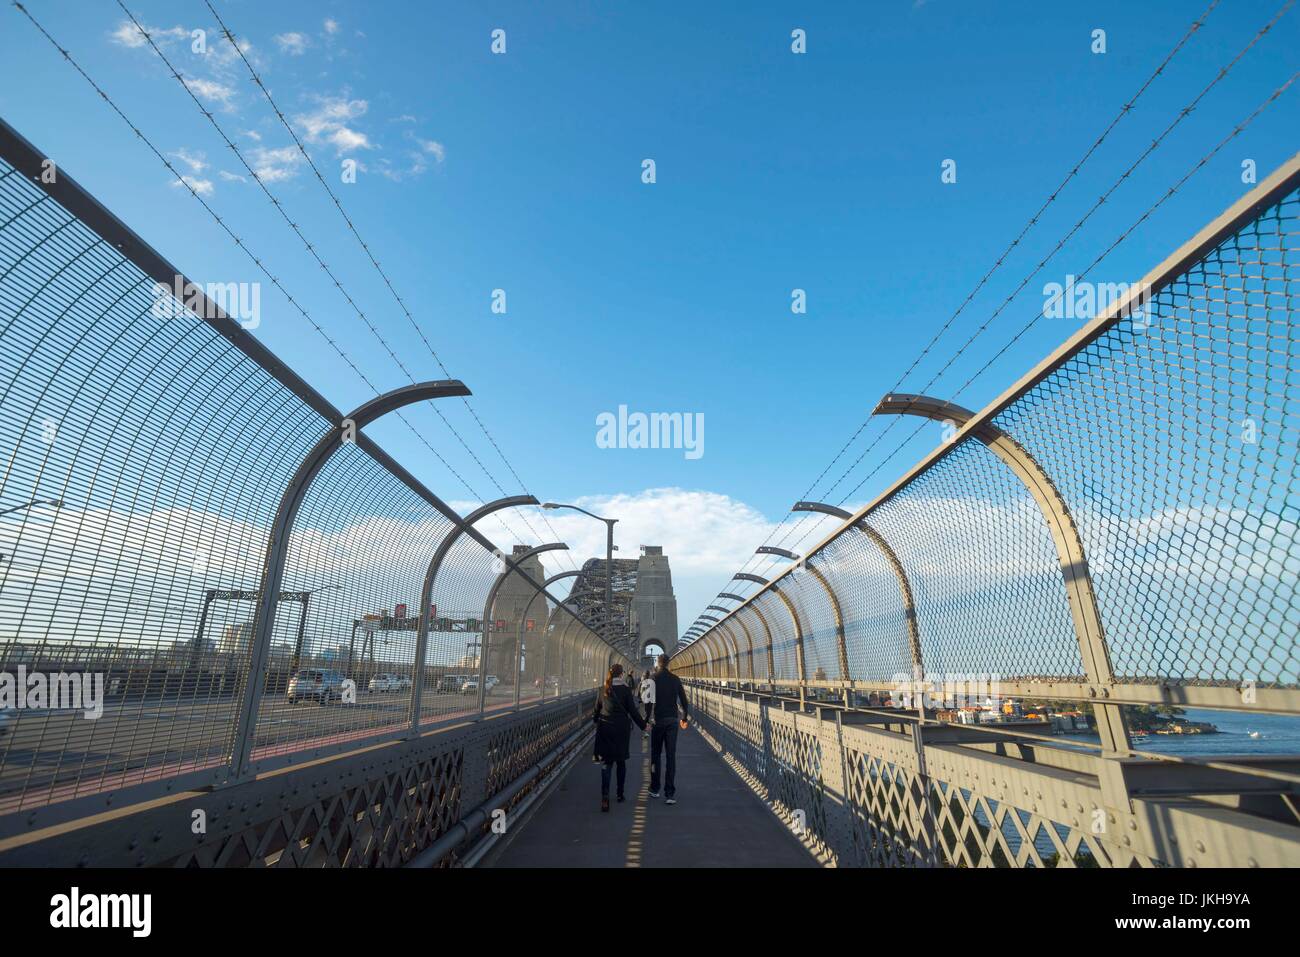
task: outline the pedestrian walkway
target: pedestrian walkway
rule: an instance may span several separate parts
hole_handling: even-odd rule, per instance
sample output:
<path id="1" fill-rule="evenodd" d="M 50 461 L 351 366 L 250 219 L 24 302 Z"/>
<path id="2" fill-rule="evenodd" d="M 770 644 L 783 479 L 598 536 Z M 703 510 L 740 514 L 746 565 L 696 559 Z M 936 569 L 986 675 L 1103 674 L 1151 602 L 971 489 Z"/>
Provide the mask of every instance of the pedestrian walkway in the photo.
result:
<path id="1" fill-rule="evenodd" d="M 600 813 L 600 766 L 590 762 L 589 749 L 567 771 L 536 812 L 484 863 L 497 867 L 763 867 L 817 867 L 817 861 L 693 728 L 679 734 L 676 781 L 678 804 L 671 806 L 649 796 L 649 741 L 633 730 L 624 804 L 617 803 L 612 792 L 610 812 Z"/>

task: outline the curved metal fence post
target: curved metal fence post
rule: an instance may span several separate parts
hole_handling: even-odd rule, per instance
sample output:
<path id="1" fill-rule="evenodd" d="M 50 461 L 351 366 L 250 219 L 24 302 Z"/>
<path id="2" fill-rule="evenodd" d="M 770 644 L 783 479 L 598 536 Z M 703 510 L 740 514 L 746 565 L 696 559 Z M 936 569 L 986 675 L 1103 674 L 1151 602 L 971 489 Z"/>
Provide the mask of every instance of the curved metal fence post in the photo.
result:
<path id="1" fill-rule="evenodd" d="M 566 543 L 549 543 L 533 547 L 511 556 L 513 567 L 509 566 L 498 577 L 489 591 L 484 607 L 480 648 L 478 698 L 480 720 L 485 713 L 487 666 L 489 650 L 489 637 L 493 629 L 494 622 L 491 616 L 497 593 L 500 587 L 512 573 L 517 573 L 522 578 L 529 578 L 520 567 L 524 562 L 538 554 L 555 550 L 569 550 Z M 516 674 L 515 679 L 517 684 L 519 679 Z"/>
<path id="2" fill-rule="evenodd" d="M 730 671 L 730 654 L 726 649 L 725 644 L 719 636 L 717 645 L 712 644 L 708 647 L 715 651 L 721 651 L 727 663 L 724 671 L 722 672 L 723 678 L 729 677 Z M 706 639 L 712 637 L 717 629 L 716 623 L 720 621 L 716 616 L 702 614 L 698 616 L 698 620 L 707 621 L 715 623 L 709 626 L 709 630 L 705 636 Z"/>
<path id="3" fill-rule="evenodd" d="M 332 455 L 344 444 L 359 440 L 362 428 L 388 412 L 419 402 L 438 398 L 470 395 L 470 390 L 457 380 L 442 380 L 415 384 L 387 392 L 363 404 L 339 422 L 322 437 L 299 465 L 282 495 L 270 532 L 253 624 L 250 663 L 241 697 L 229 768 L 231 777 L 242 777 L 247 773 L 252 753 L 258 712 L 263 692 L 269 649 L 289 545 L 289 531 L 311 484 Z"/>
<path id="4" fill-rule="evenodd" d="M 806 703 L 806 669 L 803 631 L 796 609 L 792 601 L 782 588 L 773 582 L 772 590 L 784 604 L 791 617 L 794 631 L 796 658 L 796 664 L 798 676 L 800 709 L 804 710 Z"/>
<path id="5" fill-rule="evenodd" d="M 731 641 L 732 651 L 729 657 L 729 670 L 738 687 L 739 685 L 740 677 L 740 649 L 738 641 L 733 631 L 728 627 L 724 625 L 720 625 L 719 630 Z"/>
<path id="6" fill-rule="evenodd" d="M 1114 677 L 1084 547 L 1070 511 L 1051 478 L 1027 450 L 989 420 L 974 428 L 972 435 L 999 458 L 1021 482 L 1038 506 L 1054 543 L 1085 671 L 1095 694 L 1108 697 Z M 959 429 L 974 417 L 975 413 L 958 405 L 928 396 L 897 394 L 884 397 L 873 414 L 914 415 L 940 421 L 951 421 Z M 1130 749 L 1130 741 L 1120 706 L 1094 699 L 1094 710 L 1103 749 L 1109 752 L 1122 752 Z"/>
<path id="7" fill-rule="evenodd" d="M 710 633 L 713 641 L 715 650 L 718 656 L 719 671 L 723 684 L 731 678 L 731 651 L 728 645 L 725 633 L 722 629 L 716 628 Z"/>
<path id="8" fill-rule="evenodd" d="M 755 614 L 763 628 L 767 638 L 766 647 L 766 657 L 769 694 L 774 697 L 776 692 L 774 658 L 773 647 L 773 634 L 770 626 L 761 610 L 754 605 L 748 606 Z"/>
<path id="9" fill-rule="evenodd" d="M 542 590 L 531 597 L 525 606 L 520 618 L 517 628 L 517 642 L 516 671 L 522 671 L 522 662 L 525 631 L 525 624 L 534 602 L 540 595 L 548 590 L 551 585 L 558 581 L 571 577 L 577 577 L 582 573 L 578 570 L 572 570 L 556 574 L 547 578 L 542 584 Z M 547 646 L 550 642 L 543 639 L 542 646 L 543 650 L 541 667 L 542 697 L 544 697 Z M 522 681 L 517 681 L 516 686 L 515 710 L 520 707 L 520 690 Z"/>
<path id="10" fill-rule="evenodd" d="M 773 591 L 784 604 L 791 617 L 794 631 L 798 688 L 801 711 L 806 704 L 806 680 L 804 654 L 803 634 L 796 610 L 790 598 L 774 583 L 760 576 L 744 573 L 737 573 L 732 580 L 750 581 L 763 586 L 771 586 Z M 771 670 L 771 631 L 765 619 L 760 617 L 769 633 L 769 670 Z"/>
<path id="11" fill-rule="evenodd" d="M 736 616 L 735 621 L 740 628 L 746 639 L 747 647 L 747 655 L 748 677 L 752 686 L 755 677 L 753 657 L 753 643 L 752 636 L 748 628 L 740 618 Z"/>
<path id="12" fill-rule="evenodd" d="M 748 652 L 748 666 L 751 689 L 755 678 L 753 658 L 753 642 L 751 633 L 738 614 L 730 616 L 739 625 L 747 640 Z M 730 593 L 722 592 L 718 597 L 743 603 L 745 601 L 744 597 Z"/>
<path id="13" fill-rule="evenodd" d="M 826 577 L 820 570 L 813 566 L 810 560 L 806 560 L 804 566 L 825 590 L 832 608 L 837 644 L 837 654 L 841 680 L 846 682 L 842 695 L 846 707 L 851 705 L 852 697 L 850 672 L 842 610 L 837 596 Z"/>
<path id="14" fill-rule="evenodd" d="M 914 670 L 914 680 L 921 681 L 924 675 L 924 669 L 919 627 L 919 619 L 914 594 L 906 571 L 896 552 L 886 539 L 873 527 L 865 522 L 859 522 L 855 526 L 865 533 L 885 557 L 898 583 L 902 599 L 909 650 Z"/>
<path id="15" fill-rule="evenodd" d="M 418 733 L 424 682 L 424 664 L 427 653 L 427 644 L 432 618 L 432 596 L 437 574 L 450 549 L 463 533 L 474 526 L 483 517 L 504 508 L 540 504 L 531 494 L 506 497 L 487 503 L 472 511 L 458 524 L 454 525 L 437 547 L 426 572 L 422 586 L 420 612 L 417 630 L 415 663 L 416 677 L 413 681 L 413 691 L 410 709 L 411 734 Z"/>
<path id="16" fill-rule="evenodd" d="M 920 682 L 924 675 L 918 615 L 914 594 L 906 571 L 896 552 L 885 538 L 873 527 L 863 520 L 853 523 L 852 527 L 864 533 L 873 544 L 882 552 L 898 583 L 904 613 L 907 643 L 912 664 L 914 681 Z M 800 501 L 793 506 L 792 511 L 823 513 L 846 521 L 852 518 L 852 514 L 841 508 L 818 502 Z"/>

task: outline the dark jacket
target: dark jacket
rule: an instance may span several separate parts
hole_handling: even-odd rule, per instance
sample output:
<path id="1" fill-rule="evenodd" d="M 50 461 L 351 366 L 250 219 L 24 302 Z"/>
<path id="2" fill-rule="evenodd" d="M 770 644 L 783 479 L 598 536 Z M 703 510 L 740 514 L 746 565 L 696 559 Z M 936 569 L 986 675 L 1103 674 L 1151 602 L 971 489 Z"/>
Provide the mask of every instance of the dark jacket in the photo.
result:
<path id="1" fill-rule="evenodd" d="M 643 730 L 647 727 L 647 723 L 628 687 L 621 682 L 613 685 L 609 696 L 601 686 L 593 714 L 593 720 L 596 724 L 596 736 L 594 750 L 595 757 L 602 761 L 626 761 L 629 755 L 629 738 L 633 722 Z"/>
<path id="2" fill-rule="evenodd" d="M 666 670 L 659 670 L 653 677 L 656 686 L 655 695 L 654 718 L 657 723 L 674 721 L 678 719 L 677 705 L 680 704 L 682 718 L 689 717 L 689 707 L 682 683 L 676 675 Z"/>

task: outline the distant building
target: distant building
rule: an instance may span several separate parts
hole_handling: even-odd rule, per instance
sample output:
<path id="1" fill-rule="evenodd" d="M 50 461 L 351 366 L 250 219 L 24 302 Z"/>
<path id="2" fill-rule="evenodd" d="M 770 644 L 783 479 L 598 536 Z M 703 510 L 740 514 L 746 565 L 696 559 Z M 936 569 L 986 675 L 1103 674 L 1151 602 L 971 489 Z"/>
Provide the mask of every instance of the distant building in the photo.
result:
<path id="1" fill-rule="evenodd" d="M 251 653 L 252 637 L 252 622 L 240 622 L 226 626 L 217 644 L 217 653 L 235 656 L 245 656 Z"/>
<path id="2" fill-rule="evenodd" d="M 636 559 L 614 558 L 612 566 L 604 559 L 593 558 L 586 561 L 570 592 L 569 603 L 581 618 L 592 621 L 606 621 L 605 596 L 606 576 L 611 576 L 612 607 L 609 611 L 607 629 L 613 640 L 622 643 L 623 650 L 632 658 L 640 657 L 648 644 L 657 644 L 671 654 L 677 645 L 677 605 L 672 583 L 669 561 L 661 546 L 642 546 L 642 555 Z"/>
<path id="3" fill-rule="evenodd" d="M 661 546 L 644 546 L 642 555 L 637 563 L 636 579 L 631 604 L 631 628 L 637 639 L 636 651 L 639 655 L 648 644 L 657 644 L 670 654 L 675 651 L 677 642 L 677 605 L 672 583 L 669 561 Z"/>

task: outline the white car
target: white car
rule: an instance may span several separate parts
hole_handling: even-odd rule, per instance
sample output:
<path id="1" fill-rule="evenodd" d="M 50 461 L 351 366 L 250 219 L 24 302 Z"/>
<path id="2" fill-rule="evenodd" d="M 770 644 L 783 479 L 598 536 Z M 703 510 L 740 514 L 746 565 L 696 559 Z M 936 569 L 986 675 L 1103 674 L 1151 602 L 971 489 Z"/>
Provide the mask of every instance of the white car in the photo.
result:
<path id="1" fill-rule="evenodd" d="M 409 690 L 411 686 L 410 679 L 390 673 L 376 674 L 370 681 L 368 687 L 370 692 L 385 692 Z"/>
<path id="2" fill-rule="evenodd" d="M 462 694 L 468 694 L 477 692 L 479 688 L 479 683 L 477 677 L 463 682 L 460 690 Z"/>
<path id="3" fill-rule="evenodd" d="M 491 691 L 500 683 L 500 679 L 494 675 L 487 675 L 485 681 L 487 690 Z"/>

